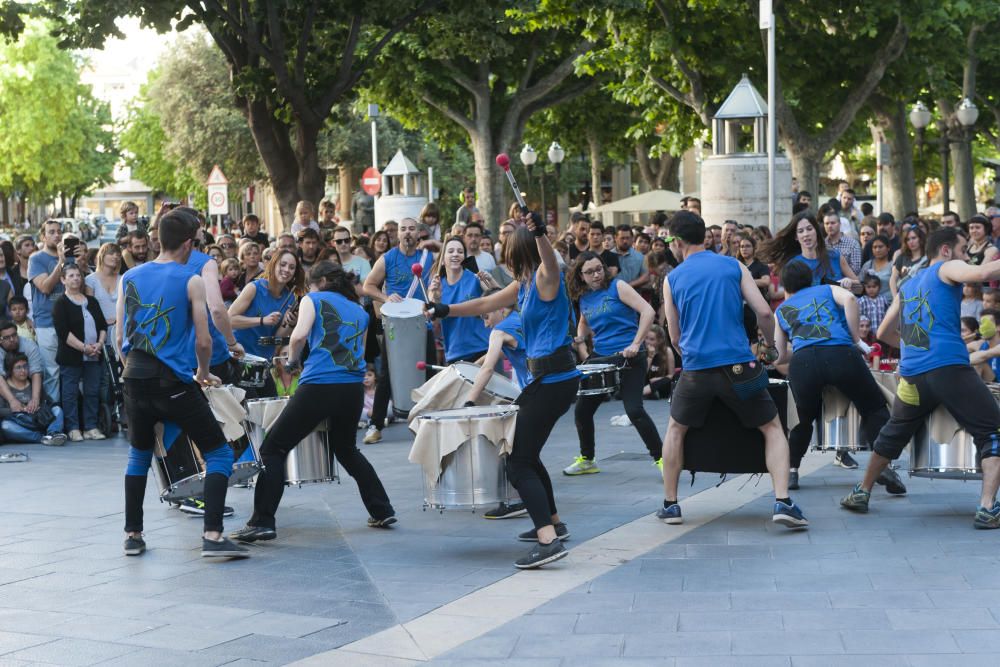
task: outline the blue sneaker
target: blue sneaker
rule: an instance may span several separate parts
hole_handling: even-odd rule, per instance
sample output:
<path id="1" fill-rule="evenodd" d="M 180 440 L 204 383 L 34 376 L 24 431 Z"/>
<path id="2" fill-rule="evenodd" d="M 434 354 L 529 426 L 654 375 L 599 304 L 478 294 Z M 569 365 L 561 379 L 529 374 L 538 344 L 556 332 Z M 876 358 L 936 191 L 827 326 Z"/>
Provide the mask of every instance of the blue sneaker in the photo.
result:
<path id="1" fill-rule="evenodd" d="M 974 520 L 974 527 L 978 529 L 995 529 L 1000 528 L 1000 502 L 995 501 L 993 507 L 988 509 L 982 506 L 978 507 Z"/>
<path id="2" fill-rule="evenodd" d="M 790 528 L 804 528 L 808 527 L 808 521 L 804 516 L 800 508 L 794 502 L 790 505 L 784 503 L 780 501 L 775 501 L 772 521 Z"/>
<path id="3" fill-rule="evenodd" d="M 667 524 L 674 525 L 682 524 L 683 522 L 680 505 L 676 502 L 665 507 L 661 507 L 656 514 L 657 518 Z"/>

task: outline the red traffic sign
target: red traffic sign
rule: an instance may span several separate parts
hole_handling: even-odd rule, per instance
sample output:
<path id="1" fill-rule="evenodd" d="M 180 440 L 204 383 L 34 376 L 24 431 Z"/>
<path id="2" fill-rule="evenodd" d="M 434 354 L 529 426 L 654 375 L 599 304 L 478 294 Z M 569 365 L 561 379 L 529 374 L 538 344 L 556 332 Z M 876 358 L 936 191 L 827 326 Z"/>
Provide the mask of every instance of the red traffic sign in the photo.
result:
<path id="1" fill-rule="evenodd" d="M 208 179 L 205 185 L 228 185 L 229 181 L 225 176 L 221 169 L 218 165 L 215 165 L 211 171 Z"/>
<path id="2" fill-rule="evenodd" d="M 362 176 L 362 188 L 365 193 L 373 196 L 379 193 L 381 186 L 381 176 L 378 170 L 374 167 L 369 167 L 364 172 Z"/>

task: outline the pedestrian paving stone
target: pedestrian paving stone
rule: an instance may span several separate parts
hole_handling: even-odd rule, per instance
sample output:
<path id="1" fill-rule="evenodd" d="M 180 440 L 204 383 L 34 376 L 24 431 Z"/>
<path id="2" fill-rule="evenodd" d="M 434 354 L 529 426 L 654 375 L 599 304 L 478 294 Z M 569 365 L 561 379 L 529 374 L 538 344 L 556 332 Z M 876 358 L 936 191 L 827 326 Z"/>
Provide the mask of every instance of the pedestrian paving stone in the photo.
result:
<path id="1" fill-rule="evenodd" d="M 105 642 L 99 642 L 81 639 L 58 639 L 54 641 L 13 652 L 6 657 L 34 662 L 47 663 L 69 667 L 92 665 L 137 651 L 137 647 Z"/>
<path id="2" fill-rule="evenodd" d="M 728 656 L 731 652 L 730 632 L 704 631 L 702 632 L 687 632 L 665 633 L 661 635 L 641 634 L 630 634 L 625 637 L 624 657 L 660 657 L 723 655 Z"/>
<path id="3" fill-rule="evenodd" d="M 520 658 L 569 658 L 578 656 L 583 657 L 611 657 L 620 655 L 624 638 L 622 634 L 595 634 L 585 635 L 575 635 L 572 642 L 566 641 L 566 637 L 560 634 L 538 635 L 525 635 L 520 637 L 515 646 L 511 657 Z"/>
<path id="4" fill-rule="evenodd" d="M 855 630 L 840 633 L 847 653 L 860 654 L 946 653 L 961 652 L 955 639 L 950 632 L 942 630 L 905 630 L 885 629 L 883 630 Z"/>

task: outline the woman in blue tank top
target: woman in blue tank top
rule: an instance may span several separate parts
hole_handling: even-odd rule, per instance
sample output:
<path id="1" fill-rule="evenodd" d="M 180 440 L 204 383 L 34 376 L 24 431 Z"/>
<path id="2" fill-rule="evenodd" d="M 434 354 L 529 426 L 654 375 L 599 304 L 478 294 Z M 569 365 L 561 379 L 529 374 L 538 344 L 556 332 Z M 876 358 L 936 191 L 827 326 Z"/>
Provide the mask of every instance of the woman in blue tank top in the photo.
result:
<path id="1" fill-rule="evenodd" d="M 489 336 L 489 346 L 481 364 L 481 368 L 473 382 L 473 387 L 467 397 L 467 403 L 476 403 L 492 375 L 502 355 L 510 362 L 514 372 L 514 377 L 521 391 L 531 382 L 530 373 L 527 369 L 527 358 L 521 322 L 519 313 L 509 308 L 502 308 L 482 316 L 484 328 L 491 329 Z M 499 287 L 485 292 L 486 297 L 499 291 Z"/>
<path id="2" fill-rule="evenodd" d="M 482 296 L 483 292 L 479 277 L 474 273 L 464 268 L 462 264 L 468 254 L 463 240 L 457 237 L 452 237 L 445 242 L 440 261 L 441 267 L 429 285 L 430 296 L 432 300 L 447 304 L 461 303 Z M 475 361 L 484 355 L 489 345 L 488 333 L 479 317 L 446 318 L 441 324 L 444 341 L 445 361 L 450 364 L 459 361 Z"/>
<path id="3" fill-rule="evenodd" d="M 269 360 L 275 355 L 275 344 L 262 344 L 259 339 L 263 337 L 287 336 L 295 324 L 296 299 L 304 293 L 305 278 L 301 263 L 296 255 L 287 249 L 275 253 L 268 262 L 262 277 L 248 283 L 229 309 L 234 335 L 248 353 Z M 267 377 L 263 388 L 255 392 L 257 397 L 275 397 L 276 393 L 271 377 Z"/>
<path id="4" fill-rule="evenodd" d="M 568 528 L 559 520 L 550 478 L 540 458 L 540 452 L 557 421 L 569 408 L 577 392 L 580 376 L 571 344 L 571 308 L 553 248 L 545 234 L 545 226 L 539 214 L 531 212 L 525 225 L 507 237 L 503 252 L 505 263 L 517 280 L 494 294 L 451 306 L 438 303 L 429 304 L 428 316 L 442 318 L 480 315 L 519 305 L 529 370 L 534 378 L 516 401 L 519 408 L 512 452 L 507 461 L 508 475 L 532 518 L 534 529 L 519 535 L 519 539 L 536 543 L 530 552 L 515 562 L 515 566 L 522 569 L 536 568 L 563 557 L 567 553 L 561 541 L 569 537 Z"/>
<path id="5" fill-rule="evenodd" d="M 396 522 L 393 509 L 386 492 L 374 469 L 356 446 L 356 423 L 364 402 L 363 381 L 365 371 L 364 346 L 369 317 L 359 302 L 352 277 L 338 265 L 324 260 L 313 266 L 310 272 L 310 292 L 302 298 L 297 321 L 291 334 L 286 369 L 302 369 L 298 388 L 266 435 L 260 451 L 265 468 L 258 477 L 254 495 L 254 512 L 246 526 L 232 534 L 233 538 L 246 542 L 269 540 L 276 538 L 275 516 L 283 493 L 285 464 L 290 451 L 325 421 L 329 447 L 342 467 L 357 483 L 364 504 L 369 513 L 368 526 L 384 528 Z M 310 352 L 302 365 L 302 353 L 307 343 Z"/>
<path id="6" fill-rule="evenodd" d="M 620 391 L 626 413 L 642 439 L 653 461 L 661 460 L 662 442 L 655 425 L 643 406 L 643 389 L 646 377 L 646 356 L 642 343 L 655 318 L 655 311 L 628 283 L 608 275 L 607 268 L 599 255 L 587 251 L 578 255 L 567 274 L 567 287 L 571 298 L 579 303 L 580 316 L 577 333 L 578 354 L 591 364 L 610 363 L 620 367 Z M 595 442 L 594 415 L 604 399 L 603 395 L 578 397 L 575 409 L 575 421 L 580 443 L 580 455 L 562 472 L 567 475 L 577 475 L 601 472 L 595 462 Z M 593 355 L 588 355 L 586 341 L 592 335 L 593 339 Z"/>
<path id="7" fill-rule="evenodd" d="M 862 431 L 869 443 L 874 443 L 876 437 L 889 418 L 886 402 L 861 353 L 854 344 L 860 339 L 858 327 L 858 306 L 854 296 L 840 287 L 825 285 L 812 286 L 813 271 L 801 261 L 792 261 L 783 268 L 781 276 L 788 298 L 776 311 L 777 326 L 775 332 L 779 368 L 788 362 L 787 375 L 798 415 L 798 423 L 789 433 L 790 466 L 789 489 L 799 489 L 798 469 L 811 440 L 814 422 L 819 416 L 823 400 L 824 387 L 833 386 L 852 402 L 862 416 Z M 887 467 L 878 480 L 892 493 L 905 493 L 905 486 L 893 470 Z M 835 464 L 847 468 L 857 468 L 856 464 L 846 450 L 838 450 Z"/>
<path id="8" fill-rule="evenodd" d="M 779 271 L 789 262 L 797 260 L 808 266 L 813 272 L 812 285 L 827 284 L 837 284 L 846 289 L 860 293 L 861 284 L 857 276 L 849 266 L 845 257 L 838 250 L 826 247 L 821 229 L 814 215 L 808 211 L 803 211 L 793 217 L 791 222 L 772 239 L 765 244 L 761 252 L 763 261 L 775 264 Z"/>

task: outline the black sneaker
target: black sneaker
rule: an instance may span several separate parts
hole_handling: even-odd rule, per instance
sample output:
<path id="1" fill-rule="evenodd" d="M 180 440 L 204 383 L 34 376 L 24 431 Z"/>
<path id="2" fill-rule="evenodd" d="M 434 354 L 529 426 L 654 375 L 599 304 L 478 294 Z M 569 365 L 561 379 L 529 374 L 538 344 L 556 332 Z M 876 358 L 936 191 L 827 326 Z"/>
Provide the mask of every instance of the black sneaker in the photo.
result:
<path id="1" fill-rule="evenodd" d="M 205 503 L 202 499 L 192 498 L 187 498 L 179 503 L 178 509 L 185 513 L 202 516 L 205 514 Z M 223 517 L 230 517 L 234 515 L 234 509 L 229 506 L 224 506 L 223 511 Z"/>
<path id="2" fill-rule="evenodd" d="M 397 518 L 394 516 L 390 516 L 382 519 L 376 519 L 373 517 L 369 517 L 367 523 L 368 527 L 377 528 L 388 528 L 397 522 Z"/>
<path id="3" fill-rule="evenodd" d="M 254 526 L 248 524 L 243 528 L 230 533 L 230 537 L 239 541 L 250 543 L 258 541 L 263 541 L 274 540 L 276 537 L 276 530 L 269 528 Z"/>
<path id="4" fill-rule="evenodd" d="M 789 475 L 788 488 L 791 490 L 799 490 L 799 474 L 797 470 L 789 471 Z"/>
<path id="5" fill-rule="evenodd" d="M 891 467 L 887 467 L 879 476 L 876 481 L 877 484 L 885 486 L 888 493 L 896 495 L 907 494 L 907 489 L 897 473 Z"/>
<path id="6" fill-rule="evenodd" d="M 547 545 L 536 543 L 535 545 L 527 555 L 515 561 L 514 566 L 520 569 L 532 569 L 537 568 L 560 559 L 568 555 L 568 552 L 562 543 L 562 541 L 557 539 Z"/>
<path id="7" fill-rule="evenodd" d="M 835 459 L 834 464 L 845 469 L 858 469 L 858 464 L 846 450 L 838 450 Z"/>
<path id="8" fill-rule="evenodd" d="M 524 503 L 513 503 L 509 505 L 505 503 L 501 502 L 497 507 L 484 513 L 483 518 L 488 519 L 506 519 L 527 516 L 527 511 Z"/>
<path id="9" fill-rule="evenodd" d="M 137 556 L 142 554 L 146 549 L 146 545 L 141 536 L 136 537 L 128 535 L 124 543 L 124 554 L 127 556 Z"/>
<path id="10" fill-rule="evenodd" d="M 246 558 L 250 556 L 249 550 L 234 543 L 227 538 L 223 537 L 218 541 L 208 539 L 203 537 L 202 557 L 241 558 Z"/>
<path id="11" fill-rule="evenodd" d="M 560 522 L 555 525 L 557 540 L 564 541 L 570 538 L 570 534 L 565 523 Z M 533 529 L 519 534 L 517 539 L 526 542 L 537 542 L 537 534 L 535 529 Z"/>

